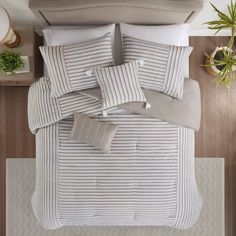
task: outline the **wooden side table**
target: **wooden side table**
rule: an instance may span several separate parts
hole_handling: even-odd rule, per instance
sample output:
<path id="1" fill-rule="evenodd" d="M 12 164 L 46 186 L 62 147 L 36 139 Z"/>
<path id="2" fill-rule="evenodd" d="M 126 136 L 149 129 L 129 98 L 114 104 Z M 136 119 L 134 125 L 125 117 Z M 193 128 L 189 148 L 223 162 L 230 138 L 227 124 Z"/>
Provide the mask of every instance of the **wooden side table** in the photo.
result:
<path id="1" fill-rule="evenodd" d="M 30 71 L 31 72 L 12 75 L 7 75 L 3 72 L 0 72 L 0 86 L 28 86 L 37 79 L 41 77 L 43 73 L 43 60 L 39 51 L 39 46 L 44 44 L 43 43 L 43 38 L 41 37 L 36 33 L 35 32 L 33 27 L 29 26 L 18 26 L 14 27 L 14 29 L 20 36 L 20 41 L 21 39 L 20 45 L 17 47 L 12 49 L 8 48 L 4 45 L 0 45 L 0 51 L 7 50 L 11 50 L 15 52 L 17 52 L 22 56 L 27 56 L 29 57 L 30 67 Z"/>

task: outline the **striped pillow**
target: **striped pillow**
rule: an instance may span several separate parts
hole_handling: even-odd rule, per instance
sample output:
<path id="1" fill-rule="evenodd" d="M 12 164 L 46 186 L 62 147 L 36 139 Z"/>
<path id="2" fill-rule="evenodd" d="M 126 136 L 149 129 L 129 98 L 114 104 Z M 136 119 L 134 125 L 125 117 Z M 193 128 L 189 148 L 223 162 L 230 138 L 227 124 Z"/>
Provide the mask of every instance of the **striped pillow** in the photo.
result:
<path id="1" fill-rule="evenodd" d="M 123 60 L 125 63 L 134 60 L 140 60 L 140 59 L 144 61 L 144 65 L 140 67 L 138 76 L 140 83 L 141 87 L 148 89 L 156 90 L 164 93 L 168 95 L 176 98 L 181 99 L 183 94 L 184 77 L 183 74 L 184 64 L 192 51 L 192 47 L 184 46 L 174 46 L 161 44 L 138 39 L 128 36 L 124 36 L 123 41 Z"/>
<path id="2" fill-rule="evenodd" d="M 94 76 L 94 75 L 87 73 L 88 69 L 95 66 L 109 66 L 113 65 L 113 59 L 111 45 L 111 34 L 109 33 L 101 37 L 88 42 L 70 45 L 56 46 L 44 46 L 39 48 L 46 64 L 51 82 L 52 91 L 51 94 L 54 97 L 59 97 L 69 92 L 98 87 L 98 83 Z"/>
<path id="3" fill-rule="evenodd" d="M 110 153 L 111 146 L 113 138 L 118 128 L 118 125 L 116 125 L 106 122 L 99 122 L 94 119 L 89 118 L 83 115 L 76 112 L 74 115 L 74 124 L 72 129 L 69 135 L 68 139 L 72 141 L 75 141 L 79 143 L 86 143 L 90 145 L 95 147 L 105 153 Z"/>
<path id="4" fill-rule="evenodd" d="M 103 99 L 103 115 L 106 116 L 107 114 L 106 110 L 110 108 L 124 103 L 138 101 L 142 102 L 146 102 L 146 99 L 139 84 L 138 77 L 137 78 L 138 72 L 138 61 L 131 61 L 133 62 L 126 63 L 122 65 L 110 67 L 100 68 L 102 67 L 97 67 L 93 68 L 94 73 L 97 80 L 100 86 Z"/>

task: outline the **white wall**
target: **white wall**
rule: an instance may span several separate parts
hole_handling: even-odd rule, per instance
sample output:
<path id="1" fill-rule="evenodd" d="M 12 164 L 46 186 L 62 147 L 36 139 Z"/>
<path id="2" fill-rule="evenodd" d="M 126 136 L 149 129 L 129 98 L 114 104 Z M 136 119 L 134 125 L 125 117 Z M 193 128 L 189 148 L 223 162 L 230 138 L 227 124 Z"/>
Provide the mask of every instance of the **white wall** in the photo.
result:
<path id="1" fill-rule="evenodd" d="M 29 0 L 0 0 L 0 5 L 4 7 L 5 7 L 9 14 L 13 23 L 13 25 L 33 25 L 37 28 L 40 28 L 40 23 L 31 11 L 28 6 L 29 2 Z"/>
<path id="2" fill-rule="evenodd" d="M 195 18 L 191 25 L 192 31 L 191 30 L 191 35 L 213 35 L 215 31 L 207 29 L 207 25 L 203 25 L 203 23 L 209 21 L 214 20 L 218 20 L 217 15 L 210 4 L 210 2 L 214 4 L 218 9 L 224 12 L 227 12 L 227 4 L 230 3 L 231 0 L 205 0 L 204 5 L 204 7 L 200 14 Z M 225 30 L 220 32 L 216 35 L 229 35 L 230 33 L 230 31 L 229 30 Z M 236 1 L 234 0 L 233 0 L 234 2 Z"/>
<path id="3" fill-rule="evenodd" d="M 28 7 L 28 4 L 29 0 L 0 0 L 0 5 L 4 6 L 8 11 L 10 15 L 14 25 L 32 25 L 32 24 L 36 26 L 36 28 L 40 28 L 40 23 Z M 205 0 L 204 4 L 204 8 L 200 14 L 193 22 L 192 24 L 192 28 L 191 35 L 213 35 L 214 32 L 207 29 L 207 26 L 202 25 L 203 23 L 207 21 L 216 19 L 217 16 L 212 9 L 208 0 Z M 214 4 L 221 10 L 225 11 L 227 10 L 226 6 L 229 1 L 230 3 L 230 0 L 210 0 L 213 4 Z M 218 34 L 221 35 L 228 35 L 230 31 L 225 31 Z"/>

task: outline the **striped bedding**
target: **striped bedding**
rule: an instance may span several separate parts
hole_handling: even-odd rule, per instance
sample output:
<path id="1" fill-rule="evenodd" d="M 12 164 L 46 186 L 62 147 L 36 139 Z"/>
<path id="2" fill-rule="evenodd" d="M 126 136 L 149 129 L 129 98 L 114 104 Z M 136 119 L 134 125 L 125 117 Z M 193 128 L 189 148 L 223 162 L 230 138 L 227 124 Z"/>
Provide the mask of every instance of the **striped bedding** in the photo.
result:
<path id="1" fill-rule="evenodd" d="M 160 91 L 170 96 L 180 99 L 182 99 L 183 91 L 184 78 L 183 74 L 183 70 L 185 63 L 189 56 L 192 50 L 192 47 L 186 46 L 183 47 L 179 46 L 168 45 L 156 43 L 135 38 L 124 35 L 123 40 L 123 62 L 128 62 L 134 60 L 138 60 L 142 59 L 144 63 L 139 69 L 139 79 L 141 87 L 153 90 Z"/>
<path id="2" fill-rule="evenodd" d="M 99 66 L 109 66 L 113 65 L 113 59 L 111 45 L 111 35 L 112 34 L 108 33 L 103 36 L 88 42 L 81 43 L 69 45 L 53 46 L 41 46 L 40 49 L 42 55 L 47 66 L 48 74 L 50 75 L 51 85 L 52 83 L 51 91 L 51 95 L 55 97 L 59 97 L 70 92 L 75 91 L 92 88 L 98 87 L 98 83 L 93 74 L 89 75 L 85 73 L 92 67 Z"/>
<path id="3" fill-rule="evenodd" d="M 32 199 L 32 204 L 35 215 L 41 225 L 47 229 L 55 229 L 68 225 L 153 225 L 168 226 L 183 229 L 191 227 L 197 221 L 202 205 L 202 201 L 196 185 L 194 171 L 194 130 L 172 124 L 154 118 L 150 118 L 139 114 L 133 114 L 125 110 L 113 109 L 110 115 L 104 118 L 101 114 L 102 102 L 78 93 L 73 93 L 57 98 L 50 97 L 50 84 L 46 77 L 37 82 L 30 87 L 28 104 L 29 124 L 32 132 L 36 134 L 36 158 L 37 168 L 35 189 Z M 95 118 L 103 122 L 107 121 L 117 124 L 119 128 L 112 143 L 110 154 L 104 154 L 100 151 L 86 144 L 79 144 L 68 140 L 67 137 L 73 125 L 73 114 L 74 110 Z"/>

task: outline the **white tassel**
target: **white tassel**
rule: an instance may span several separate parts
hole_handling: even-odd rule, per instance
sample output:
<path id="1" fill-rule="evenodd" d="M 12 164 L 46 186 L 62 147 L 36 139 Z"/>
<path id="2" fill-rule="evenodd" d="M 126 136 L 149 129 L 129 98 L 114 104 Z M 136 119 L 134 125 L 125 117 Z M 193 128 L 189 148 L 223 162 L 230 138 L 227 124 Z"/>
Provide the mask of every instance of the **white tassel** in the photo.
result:
<path id="1" fill-rule="evenodd" d="M 108 115 L 108 113 L 104 111 L 102 113 L 103 117 L 107 117 Z"/>
<path id="2" fill-rule="evenodd" d="M 145 60 L 141 59 L 139 60 L 138 61 L 139 65 L 143 66 L 144 65 L 144 61 Z"/>
<path id="3" fill-rule="evenodd" d="M 146 101 L 145 108 L 146 109 L 147 109 L 151 108 L 151 104 L 147 102 Z"/>
<path id="4" fill-rule="evenodd" d="M 92 70 L 91 69 L 86 71 L 85 72 L 85 73 L 87 76 L 91 76 L 92 74 Z"/>

